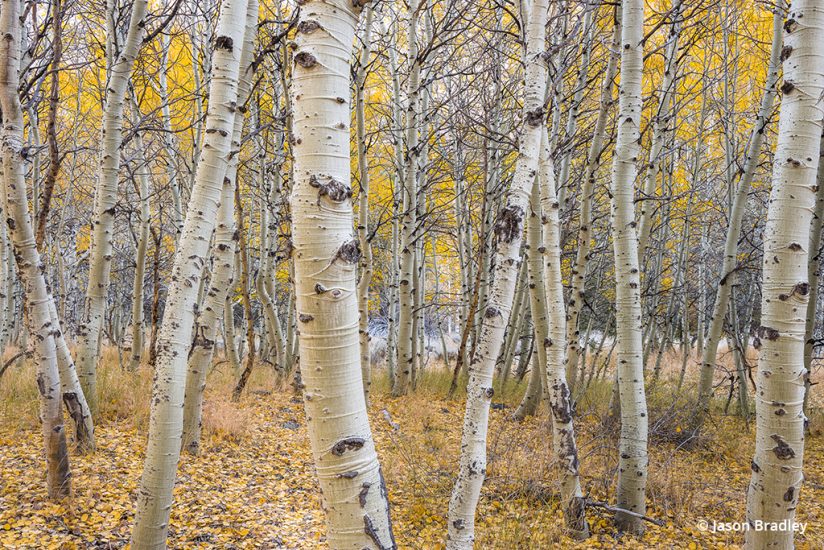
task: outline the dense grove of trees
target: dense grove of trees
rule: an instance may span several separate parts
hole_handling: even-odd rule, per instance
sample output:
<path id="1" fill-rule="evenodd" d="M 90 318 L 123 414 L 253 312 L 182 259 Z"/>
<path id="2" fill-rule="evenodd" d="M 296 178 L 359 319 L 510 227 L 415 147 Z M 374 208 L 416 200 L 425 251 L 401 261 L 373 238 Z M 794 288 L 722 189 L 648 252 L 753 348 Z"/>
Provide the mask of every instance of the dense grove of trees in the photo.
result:
<path id="1" fill-rule="evenodd" d="M 415 391 L 426 370 L 443 369 L 467 392 L 457 476 L 448 505 L 447 548 L 473 548 L 476 510 L 486 472 L 488 418 L 494 395 L 510 384 L 527 386 L 514 418 L 530 417 L 545 402 L 566 530 L 579 541 L 589 537 L 588 500 L 582 493 L 576 437 L 576 401 L 599 380 L 614 386 L 610 409 L 621 424 L 613 512 L 617 529 L 641 535 L 647 518 L 648 391 L 662 387 L 689 400 L 688 424 L 680 437 L 685 448 L 698 439 L 723 399 L 756 428 L 747 520 L 791 521 L 802 497 L 804 447 L 822 333 L 818 288 L 824 196 L 824 1 L 646 0 L 392 1 L 324 0 L 275 1 L 5 0 L 0 1 L 0 91 L 4 225 L 0 231 L 0 346 L 9 353 L 0 374 L 25 360 L 35 364 L 49 497 L 70 495 L 72 454 L 95 452 L 95 421 L 99 420 L 98 369 L 106 349 L 114 349 L 121 369 L 154 371 L 147 451 L 137 496 L 131 548 L 164 548 L 180 452 L 200 453 L 203 394 L 213 362 L 226 360 L 235 374 L 234 399 L 241 399 L 253 369 L 271 369 L 302 397 L 332 548 L 395 548 L 391 508 L 367 415 L 374 393 L 373 378 L 389 378 L 388 393 L 399 399 Z M 793 530 L 749 530 L 748 548 L 791 548 Z M 721 344 L 733 355 L 732 369 L 719 364 Z M 758 365 L 747 363 L 748 347 L 758 349 Z"/>

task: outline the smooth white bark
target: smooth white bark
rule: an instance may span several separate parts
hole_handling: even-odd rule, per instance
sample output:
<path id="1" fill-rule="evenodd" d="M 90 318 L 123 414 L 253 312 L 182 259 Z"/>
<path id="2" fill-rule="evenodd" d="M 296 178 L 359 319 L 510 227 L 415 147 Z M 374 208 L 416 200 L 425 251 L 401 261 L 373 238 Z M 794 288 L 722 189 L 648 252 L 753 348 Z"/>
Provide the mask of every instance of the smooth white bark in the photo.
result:
<path id="1" fill-rule="evenodd" d="M 291 195 L 294 278 L 299 332 L 300 366 L 308 431 L 327 518 L 327 542 L 331 548 L 395 548 L 386 490 L 366 412 L 360 363 L 356 277 L 360 254 L 357 237 L 353 233 L 353 215 L 350 180 L 350 62 L 361 4 L 342 0 L 310 0 L 302 5 L 298 20 L 290 93 L 293 115 L 294 186 Z"/>
<path id="2" fill-rule="evenodd" d="M 612 222 L 616 287 L 615 295 L 617 350 L 617 376 L 621 415 L 617 496 L 617 507 L 635 514 L 644 514 L 646 510 L 645 496 L 648 458 L 647 453 L 648 424 L 643 373 L 640 285 L 638 247 L 633 201 L 637 168 L 636 164 L 640 151 L 640 124 L 642 105 L 643 42 L 644 0 L 623 0 L 622 7 L 621 67 L 616 141 L 612 172 Z M 615 517 L 616 526 L 621 530 L 642 534 L 644 529 L 642 520 L 635 516 L 619 511 Z"/>
<path id="3" fill-rule="evenodd" d="M 751 524 L 757 521 L 793 523 L 803 480 L 804 429 L 805 417 L 802 409 L 805 371 L 803 362 L 806 306 L 809 296 L 807 273 L 810 227 L 814 205 L 822 128 L 824 80 L 824 4 L 819 0 L 794 0 L 784 26 L 784 45 L 782 52 L 784 76 L 783 93 L 766 226 L 764 233 L 764 255 L 761 312 L 761 325 L 756 331 L 761 343 L 756 380 L 756 432 L 752 474 L 747 497 L 747 520 Z M 779 530 L 750 529 L 746 532 L 745 545 L 748 549 L 793 548 L 793 528 Z"/>
<path id="4" fill-rule="evenodd" d="M 483 310 L 484 323 L 480 333 L 477 352 L 469 368 L 466 409 L 463 426 L 459 472 L 451 495 L 449 507 L 447 549 L 454 550 L 472 548 L 475 536 L 474 517 L 486 470 L 486 442 L 489 409 L 493 393 L 493 376 L 511 311 L 519 266 L 525 216 L 528 208 L 531 188 L 538 169 L 540 144 L 545 122 L 544 96 L 547 82 L 547 68 L 544 58 L 548 4 L 547 0 L 535 0 L 528 19 L 525 61 L 526 70 L 523 108 L 518 157 L 512 183 L 495 225 L 497 244 L 493 282 L 488 301 Z"/>
<path id="5" fill-rule="evenodd" d="M 777 90 L 782 46 L 782 28 L 785 10 L 777 7 L 774 14 L 771 53 L 763 96 L 751 135 L 741 176 L 734 194 L 724 248 L 724 255 L 720 279 L 717 284 L 716 295 L 703 350 L 694 425 L 695 430 L 700 429 L 708 412 L 712 395 L 712 387 L 715 370 L 718 344 L 721 337 L 730 297 L 731 289 L 735 282 L 735 273 L 738 263 L 738 242 L 740 238 L 743 217 L 755 170 L 759 163 L 761 150 Z"/>
<path id="6" fill-rule="evenodd" d="M 128 82 L 143 37 L 148 0 L 134 0 L 128 30 L 117 59 L 112 61 L 110 74 L 106 89 L 105 107 L 103 113 L 99 178 L 96 186 L 92 237 L 89 264 L 89 274 L 84 315 L 78 334 L 77 368 L 83 390 L 93 413 L 97 413 L 97 401 L 96 372 L 100 354 L 100 343 L 110 282 L 114 227 L 122 138 L 123 114 Z M 114 42 L 114 37 L 109 35 L 109 42 Z M 110 27 L 109 34 L 116 32 Z"/>
<path id="7" fill-rule="evenodd" d="M 231 154 L 231 140 L 238 103 L 238 84 L 242 55 L 252 55 L 244 48 L 247 15 L 257 20 L 257 7 L 254 0 L 225 0 L 221 6 L 212 59 L 212 78 L 205 126 L 204 143 L 177 253 L 174 260 L 163 320 L 158 338 L 155 374 L 146 458 L 137 497 L 135 523 L 132 535 L 132 549 L 151 549 L 165 547 L 174 484 L 183 430 L 183 411 L 187 358 L 190 346 L 200 279 L 208 257 L 210 237 L 215 226 L 228 161 Z"/>
<path id="8" fill-rule="evenodd" d="M 2 133 L 0 137 L 0 154 L 2 158 L 2 204 L 22 285 L 28 330 L 34 337 L 32 350 L 39 396 L 39 410 L 47 467 L 46 483 L 49 497 L 57 500 L 70 495 L 70 469 L 65 427 L 63 422 L 61 392 L 56 350 L 55 335 L 61 329 L 52 322 L 49 307 L 53 303 L 46 284 L 43 265 L 36 246 L 32 218 L 28 208 L 27 189 L 25 178 L 26 152 L 24 146 L 24 118 L 18 94 L 22 27 L 19 0 L 3 0 L 0 4 L 0 106 L 2 112 Z"/>

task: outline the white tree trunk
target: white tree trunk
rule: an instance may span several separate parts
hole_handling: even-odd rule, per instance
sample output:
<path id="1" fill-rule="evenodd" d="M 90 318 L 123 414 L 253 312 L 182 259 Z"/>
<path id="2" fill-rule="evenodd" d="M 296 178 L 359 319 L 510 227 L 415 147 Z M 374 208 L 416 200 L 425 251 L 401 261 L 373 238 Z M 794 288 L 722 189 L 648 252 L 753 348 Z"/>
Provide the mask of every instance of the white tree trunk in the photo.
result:
<path id="1" fill-rule="evenodd" d="M 547 68 L 542 55 L 545 48 L 548 0 L 535 0 L 527 24 L 527 40 L 525 58 L 526 69 L 523 114 L 519 152 L 512 184 L 495 226 L 497 245 L 494 274 L 489 300 L 483 312 L 484 321 L 476 354 L 470 368 L 463 428 L 459 472 L 451 495 L 449 507 L 447 548 L 454 550 L 472 548 L 474 540 L 474 518 L 486 467 L 486 441 L 489 407 L 493 393 L 493 375 L 513 302 L 515 286 L 520 260 L 520 251 L 525 216 L 534 179 L 538 169 L 540 144 L 545 122 L 544 96 L 547 82 Z"/>
<path id="2" fill-rule="evenodd" d="M 589 537 L 589 529 L 585 516 L 585 502 L 581 488 L 578 467 L 579 462 L 573 422 L 572 398 L 565 371 L 566 333 L 563 282 L 561 266 L 561 243 L 560 205 L 557 198 L 553 164 L 550 154 L 547 132 L 543 131 L 539 176 L 542 219 L 546 219 L 543 243 L 546 250 L 545 257 L 544 285 L 541 291 L 545 292 L 548 323 L 547 341 L 536 342 L 536 346 L 545 348 L 546 366 L 546 380 L 545 387 L 551 412 L 553 436 L 553 446 L 561 481 L 561 504 L 566 520 L 567 529 L 574 538 L 583 539 Z"/>
<path id="3" fill-rule="evenodd" d="M 402 232 L 399 290 L 399 300 L 400 304 L 398 326 L 397 359 L 392 395 L 399 396 L 407 394 L 415 361 L 414 342 L 416 335 L 414 331 L 414 313 L 415 291 L 413 281 L 416 271 L 416 236 L 418 205 L 418 187 L 417 183 L 420 151 L 419 144 L 420 88 L 421 65 L 418 53 L 417 29 L 420 15 L 420 0 L 409 0 L 409 20 L 407 34 L 407 57 L 410 73 L 408 78 L 405 129 L 406 137 L 404 161 L 402 196 L 403 214 L 401 226 Z"/>
<path id="4" fill-rule="evenodd" d="M 104 320 L 109 287 L 112 256 L 115 212 L 122 140 L 123 113 L 128 81 L 137 55 L 144 31 L 147 0 L 135 0 L 132 5 L 132 11 L 127 34 L 119 55 L 112 65 L 106 89 L 105 107 L 103 113 L 99 177 L 96 190 L 93 222 L 94 226 L 89 261 L 89 274 L 84 315 L 78 334 L 77 368 L 83 390 L 93 413 L 97 414 L 96 370 L 100 355 L 100 338 Z"/>
<path id="5" fill-rule="evenodd" d="M 584 303 L 587 274 L 592 235 L 592 213 L 596 179 L 601 163 L 601 157 L 606 137 L 606 125 L 609 109 L 613 102 L 612 92 L 620 49 L 621 25 L 616 21 L 610 46 L 610 55 L 602 82 L 599 109 L 587 158 L 581 190 L 579 223 L 576 258 L 571 273 L 571 285 L 566 320 L 567 336 L 566 370 L 568 382 L 575 380 L 576 372 L 582 351 L 579 340 L 580 331 L 579 318 Z"/>
<path id="6" fill-rule="evenodd" d="M 371 384 L 371 371 L 369 345 L 370 337 L 368 330 L 369 300 L 369 288 L 372 277 L 372 251 L 368 236 L 369 206 L 369 168 L 366 147 L 366 130 L 364 92 L 367 70 L 371 55 L 371 29 L 373 21 L 373 11 L 371 5 L 364 7 L 365 15 L 361 50 L 355 80 L 355 100 L 358 164 L 358 168 L 360 188 L 359 192 L 358 233 L 359 244 L 362 254 L 360 261 L 360 276 L 357 289 L 358 293 L 360 357 L 365 400 L 368 407 Z"/>
<path id="7" fill-rule="evenodd" d="M 65 428 L 63 422 L 61 392 L 56 352 L 55 335 L 61 329 L 52 322 L 50 311 L 51 300 L 43 273 L 44 267 L 35 244 L 34 230 L 28 204 L 25 177 L 26 156 L 23 139 L 24 120 L 18 94 L 22 28 L 19 0 L 3 0 L 0 6 L 0 107 L 2 111 L 2 129 L 0 149 L 2 156 L 2 207 L 6 212 L 6 219 L 23 288 L 27 322 L 33 338 L 33 357 L 36 367 L 40 406 L 39 410 L 47 465 L 47 489 L 50 498 L 57 499 L 70 496 L 70 470 Z"/>
<path id="8" fill-rule="evenodd" d="M 755 170 L 759 163 L 759 158 L 777 89 L 782 41 L 782 28 L 785 10 L 777 7 L 773 19 L 773 34 L 770 59 L 765 87 L 760 106 L 751 135 L 742 174 L 733 198 L 724 249 L 721 280 L 717 284 L 716 295 L 703 351 L 696 409 L 693 429 L 700 430 L 709 409 L 712 393 L 713 378 L 715 371 L 717 348 L 721 337 L 732 287 L 735 281 L 735 272 L 738 261 L 738 244 L 744 212 Z"/>
<path id="9" fill-rule="evenodd" d="M 129 370 L 136 370 L 140 365 L 145 345 L 144 292 L 144 282 L 150 223 L 149 186 L 149 167 L 146 162 L 144 145 L 141 133 L 139 131 L 134 135 L 138 166 L 136 172 L 139 194 L 140 210 L 138 240 L 135 261 L 135 271 L 133 285 L 131 321 L 131 356 L 129 360 Z M 134 98 L 132 102 L 133 116 L 139 120 L 139 106 Z"/>
<path id="10" fill-rule="evenodd" d="M 750 549 L 793 548 L 793 523 L 798 505 L 803 477 L 804 430 L 805 418 L 802 408 L 805 371 L 803 359 L 806 308 L 809 292 L 807 268 L 811 219 L 814 205 L 822 128 L 822 98 L 824 91 L 824 6 L 820 0 L 794 0 L 784 26 L 784 45 L 782 52 L 784 74 L 783 95 L 764 240 L 763 284 L 761 310 L 761 325 L 756 332 L 761 342 L 756 381 L 756 427 L 755 450 L 747 501 L 748 523 L 788 521 L 790 526 L 782 530 L 749 529 L 745 537 L 745 546 Z"/>
<path id="11" fill-rule="evenodd" d="M 387 495 L 366 412 L 359 349 L 356 280 L 359 251 L 357 238 L 353 235 L 353 216 L 350 181 L 350 60 L 361 4 L 344 0 L 309 0 L 302 6 L 298 20 L 293 72 L 290 91 L 294 116 L 294 185 L 291 198 L 294 274 L 299 331 L 300 367 L 303 379 L 308 431 L 327 516 L 328 543 L 331 548 L 395 548 Z"/>
<path id="12" fill-rule="evenodd" d="M 253 37 L 243 40 L 247 27 L 256 30 L 257 6 L 254 0 L 225 0 L 221 5 L 212 58 L 212 75 L 203 147 L 178 249 L 175 257 L 162 326 L 158 337 L 155 382 L 153 393 L 146 458 L 137 498 L 135 523 L 132 535 L 132 547 L 136 549 L 152 549 L 165 547 L 172 496 L 183 431 L 183 408 L 187 358 L 190 346 L 198 291 L 203 270 L 208 258 L 210 236 L 214 230 L 228 161 L 231 154 L 231 143 L 236 111 L 245 109 L 237 103 L 239 73 L 243 58 L 247 67 L 252 54 L 246 47 Z M 243 78 L 251 77 L 244 69 Z"/>
<path id="13" fill-rule="evenodd" d="M 682 25 L 682 18 L 683 0 L 674 0 L 670 12 L 670 18 L 671 22 L 664 65 L 664 72 L 657 112 L 653 118 L 652 125 L 652 135 L 649 156 L 648 167 L 645 177 L 640 204 L 639 239 L 639 254 L 644 255 L 651 232 L 653 220 L 652 215 L 654 209 L 650 207 L 653 201 L 651 199 L 655 194 L 661 162 L 665 157 L 662 153 L 664 143 L 669 133 L 670 127 L 670 114 L 677 75 L 677 63 L 681 53 L 678 47 L 680 33 Z"/>
<path id="14" fill-rule="evenodd" d="M 642 105 L 643 42 L 644 0 L 623 0 L 622 7 L 621 69 L 619 93 L 618 125 L 612 172 L 612 224 L 615 265 L 616 295 L 617 375 L 621 414 L 621 430 L 619 446 L 619 468 L 617 492 L 617 504 L 619 508 L 637 514 L 644 514 L 646 509 L 645 496 L 648 457 L 647 452 L 648 424 L 643 376 L 640 284 L 637 234 L 633 203 L 633 190 L 637 172 L 636 162 L 640 151 L 640 124 Z M 619 511 L 614 519 L 619 530 L 643 533 L 643 522 L 636 516 Z"/>
<path id="15" fill-rule="evenodd" d="M 804 366 L 806 371 L 804 405 L 805 415 L 808 410 L 809 395 L 811 386 L 810 379 L 814 350 L 814 343 L 817 307 L 819 292 L 821 256 L 822 227 L 824 227 L 824 135 L 823 133 L 818 170 L 818 188 L 816 194 L 816 203 L 811 230 L 810 240 L 808 270 L 808 280 L 810 287 L 810 295 L 807 308 L 805 328 Z"/>
<path id="16" fill-rule="evenodd" d="M 162 120 L 164 132 L 163 142 L 166 155 L 165 164 L 169 187 L 172 194 L 173 204 L 173 218 L 176 229 L 175 240 L 177 241 L 182 231 L 184 215 L 179 184 L 175 150 L 173 144 L 174 134 L 172 128 L 170 108 L 171 99 L 169 94 L 167 73 L 169 69 L 168 58 L 168 53 L 170 49 L 170 34 L 162 33 L 161 38 L 161 50 L 160 69 L 158 73 L 158 83 L 160 100 L 162 104 Z M 199 89 L 196 93 L 200 93 Z"/>
<path id="17" fill-rule="evenodd" d="M 236 241 L 234 211 L 234 178 L 224 178 L 218 213 L 218 221 L 214 236 L 211 254 L 212 260 L 212 268 L 209 286 L 204 299 L 198 309 L 192 350 L 188 362 L 184 400 L 182 449 L 192 454 L 200 454 L 200 444 L 203 395 L 206 384 L 206 379 L 214 353 L 218 323 L 226 307 L 226 299 L 233 282 L 233 277 Z"/>

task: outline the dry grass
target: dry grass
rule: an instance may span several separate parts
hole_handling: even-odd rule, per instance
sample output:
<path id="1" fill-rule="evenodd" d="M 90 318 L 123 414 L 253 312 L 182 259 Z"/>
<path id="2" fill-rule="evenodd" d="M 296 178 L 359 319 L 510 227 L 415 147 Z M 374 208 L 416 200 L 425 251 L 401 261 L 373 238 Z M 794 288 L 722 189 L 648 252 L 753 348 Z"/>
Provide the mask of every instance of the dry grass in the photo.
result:
<path id="1" fill-rule="evenodd" d="M 170 541 L 172 547 L 214 546 L 313 548 L 321 546 L 323 526 L 301 406 L 267 366 L 257 368 L 250 382 L 248 394 L 237 404 L 229 400 L 235 377 L 226 363 L 218 363 L 210 375 L 204 410 L 204 454 L 182 459 Z M 708 548 L 740 544 L 741 536 L 704 533 L 697 530 L 699 519 L 742 520 L 754 430 L 737 417 L 722 415 L 723 399 L 718 399 L 703 439 L 689 450 L 680 445 L 677 436 L 684 427 L 688 401 L 695 384 L 696 360 L 692 359 L 682 395 L 673 397 L 672 379 L 680 369 L 680 356 L 666 356 L 661 383 L 649 396 L 651 438 L 648 492 L 649 513 L 666 522 L 664 527 L 651 526 L 644 539 L 618 538 L 605 511 L 590 509 L 593 537 L 579 547 L 687 547 L 692 542 Z M 448 499 L 456 471 L 463 415 L 463 389 L 454 400 L 445 399 L 450 377 L 447 369 L 432 367 L 422 376 L 417 393 L 400 399 L 387 398 L 388 380 L 380 371 L 376 372 L 370 417 L 391 498 L 397 540 L 403 548 L 438 548 L 445 536 Z M 45 541 L 121 545 L 128 539 L 133 494 L 141 471 L 152 373 L 146 366 L 134 373 L 119 370 L 116 356 L 109 351 L 100 374 L 101 416 L 98 428 L 101 450 L 93 457 L 75 457 L 76 480 L 74 504 L 49 512 L 71 528 L 47 532 L 49 523 L 32 531 Z M 559 489 L 545 412 L 518 424 L 509 418 L 526 385 L 511 384 L 505 396 L 497 395 L 490 417 L 488 474 L 477 513 L 478 548 L 542 548 L 575 545 L 564 536 L 557 500 Z M 14 522 L 4 531 L 10 517 L 42 519 L 39 502 L 43 499 L 34 380 L 31 364 L 9 370 L 1 381 L 0 440 L 9 443 L 1 453 L 0 509 L 0 547 L 13 547 L 26 532 Z M 618 423 L 609 419 L 607 405 L 613 388 L 609 374 L 579 397 L 576 423 L 584 491 L 595 500 L 612 502 L 617 465 Z M 817 432 L 806 443 L 806 482 L 797 520 L 811 522 L 806 535 L 796 538 L 800 548 L 824 548 L 824 442 Z M 103 511 L 83 519 L 84 505 Z M 301 425 L 297 430 L 283 428 L 286 421 Z M 389 414 L 397 429 L 387 421 L 384 410 Z M 716 395 L 727 396 L 722 386 Z"/>

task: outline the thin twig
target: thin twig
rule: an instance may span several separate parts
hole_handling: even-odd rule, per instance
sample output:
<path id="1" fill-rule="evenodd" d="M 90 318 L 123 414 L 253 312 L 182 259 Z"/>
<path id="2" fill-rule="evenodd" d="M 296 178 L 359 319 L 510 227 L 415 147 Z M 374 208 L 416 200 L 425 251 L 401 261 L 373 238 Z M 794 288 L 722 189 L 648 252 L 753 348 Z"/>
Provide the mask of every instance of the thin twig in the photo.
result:
<path id="1" fill-rule="evenodd" d="M 601 508 L 614 513 L 623 513 L 652 523 L 658 526 L 664 526 L 665 522 L 661 520 L 614 506 L 612 506 L 604 502 L 594 501 L 587 498 L 586 500 L 586 506 Z"/>

